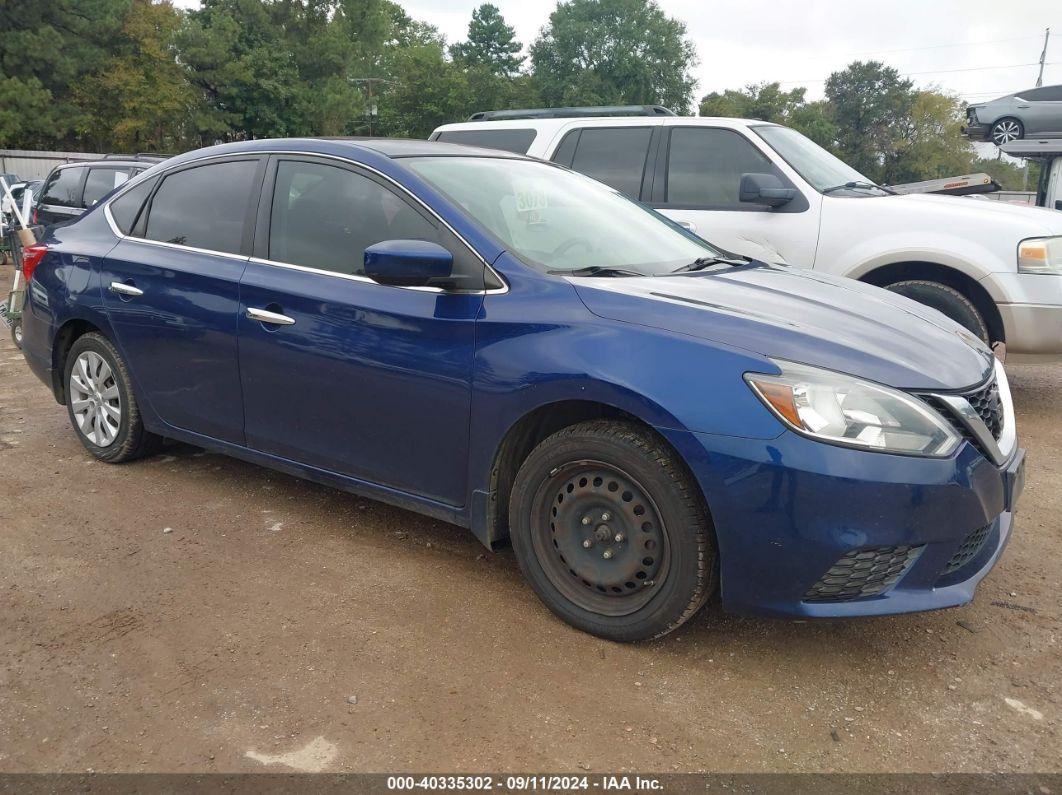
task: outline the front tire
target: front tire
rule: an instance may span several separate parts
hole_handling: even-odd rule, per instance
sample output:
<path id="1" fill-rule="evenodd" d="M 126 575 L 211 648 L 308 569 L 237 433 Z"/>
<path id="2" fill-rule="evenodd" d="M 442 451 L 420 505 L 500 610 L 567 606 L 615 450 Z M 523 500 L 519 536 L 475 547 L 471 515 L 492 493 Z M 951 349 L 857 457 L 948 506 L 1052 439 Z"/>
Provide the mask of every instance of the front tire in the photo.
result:
<path id="1" fill-rule="evenodd" d="M 884 286 L 887 290 L 897 293 L 937 310 L 964 327 L 987 344 L 990 344 L 988 327 L 981 313 L 969 299 L 956 289 L 938 282 L 926 280 L 906 280 Z"/>
<path id="2" fill-rule="evenodd" d="M 23 333 L 22 320 L 18 319 L 12 323 L 11 330 L 11 337 L 13 342 L 18 349 L 21 350 L 23 346 Z"/>
<path id="3" fill-rule="evenodd" d="M 65 368 L 66 402 L 71 423 L 80 441 L 95 458 L 108 463 L 122 463 L 154 453 L 161 446 L 161 438 L 145 429 L 132 388 L 129 372 L 120 354 L 105 337 L 97 333 L 88 333 L 77 339 L 68 354 Z"/>
<path id="4" fill-rule="evenodd" d="M 1022 122 L 1015 118 L 1008 118 L 997 120 L 991 127 L 989 136 L 992 142 L 998 146 L 1016 140 L 1021 140 L 1024 136 L 1024 128 Z"/>
<path id="5" fill-rule="evenodd" d="M 520 569 L 539 598 L 561 619 L 579 629 L 610 640 L 635 641 L 661 637 L 684 623 L 706 603 L 714 588 L 716 556 L 713 529 L 698 488 L 682 461 L 659 439 L 635 425 L 609 421 L 590 421 L 566 428 L 547 438 L 534 449 L 518 472 L 510 501 L 510 534 Z"/>

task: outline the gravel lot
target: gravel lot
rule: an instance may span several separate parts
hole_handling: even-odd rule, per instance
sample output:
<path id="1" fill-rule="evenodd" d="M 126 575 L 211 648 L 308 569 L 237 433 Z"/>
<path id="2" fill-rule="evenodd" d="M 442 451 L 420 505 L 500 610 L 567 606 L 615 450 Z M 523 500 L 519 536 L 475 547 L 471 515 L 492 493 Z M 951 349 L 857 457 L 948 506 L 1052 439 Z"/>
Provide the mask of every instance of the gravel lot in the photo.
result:
<path id="1" fill-rule="evenodd" d="M 944 612 L 841 623 L 800 623 L 731 617 L 712 607 L 661 643 L 622 647 L 581 634 L 554 619 L 523 584 L 510 549 L 491 555 L 460 528 L 182 445 L 156 458 L 119 467 L 94 462 L 78 443 L 62 409 L 27 368 L 4 331 L 0 359 L 0 772 L 31 771 L 619 771 L 1062 771 L 1062 603 L 1062 490 L 1060 484 L 1062 366 L 1012 368 L 1022 443 L 1029 449 L 1028 481 L 1013 542 L 970 606 Z M 11 269 L 0 273 L 5 295 Z"/>

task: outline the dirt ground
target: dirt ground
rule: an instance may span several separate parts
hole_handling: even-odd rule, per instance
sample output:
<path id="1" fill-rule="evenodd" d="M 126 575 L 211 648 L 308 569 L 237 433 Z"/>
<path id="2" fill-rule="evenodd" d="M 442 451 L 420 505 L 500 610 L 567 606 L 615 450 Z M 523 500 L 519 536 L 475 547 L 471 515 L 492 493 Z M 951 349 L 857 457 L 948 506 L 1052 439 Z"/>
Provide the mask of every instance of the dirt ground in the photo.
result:
<path id="1" fill-rule="evenodd" d="M 557 621 L 523 584 L 510 549 L 490 555 L 465 530 L 190 447 L 177 446 L 150 460 L 119 466 L 96 463 L 84 451 L 57 405 L 6 336 L 0 343 L 0 772 L 47 771 L 630 771 L 1062 771 L 1062 603 L 1062 490 L 1060 484 L 1062 367 L 1011 367 L 1022 442 L 1029 450 L 1028 481 L 1013 542 L 970 606 L 943 612 L 838 623 L 801 623 L 732 617 L 710 607 L 670 638 L 647 645 L 619 646 L 582 634 Z"/>

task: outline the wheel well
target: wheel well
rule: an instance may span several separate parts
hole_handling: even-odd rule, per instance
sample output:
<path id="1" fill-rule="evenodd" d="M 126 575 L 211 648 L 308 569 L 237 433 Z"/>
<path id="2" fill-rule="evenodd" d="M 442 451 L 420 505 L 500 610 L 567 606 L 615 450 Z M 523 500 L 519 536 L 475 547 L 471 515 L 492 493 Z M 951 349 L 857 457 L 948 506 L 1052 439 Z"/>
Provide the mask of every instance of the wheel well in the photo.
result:
<path id="1" fill-rule="evenodd" d="M 862 276 L 860 281 L 883 287 L 902 281 L 915 279 L 933 281 L 946 285 L 961 293 L 972 302 L 985 321 L 989 331 L 990 343 L 1005 342 L 1005 329 L 997 306 L 985 288 L 974 279 L 958 270 L 934 263 L 920 262 L 902 262 L 880 267 Z"/>
<path id="2" fill-rule="evenodd" d="M 509 499 L 519 468 L 538 444 L 552 434 L 562 429 L 582 422 L 599 419 L 610 419 L 635 425 L 651 433 L 667 446 L 672 446 L 649 425 L 630 413 L 609 405 L 590 401 L 571 400 L 547 404 L 536 409 L 521 418 L 511 426 L 498 447 L 491 471 L 490 482 L 490 498 L 487 505 L 486 536 L 493 542 L 507 537 L 509 533 L 508 515 Z M 676 452 L 677 460 L 683 460 Z"/>
<path id="3" fill-rule="evenodd" d="M 61 404 L 65 404 L 65 387 L 63 374 L 65 373 L 67 357 L 76 340 L 88 332 L 101 332 L 98 327 L 84 320 L 71 320 L 64 324 L 57 333 L 54 339 L 52 349 L 52 367 L 53 393 L 57 401 Z"/>

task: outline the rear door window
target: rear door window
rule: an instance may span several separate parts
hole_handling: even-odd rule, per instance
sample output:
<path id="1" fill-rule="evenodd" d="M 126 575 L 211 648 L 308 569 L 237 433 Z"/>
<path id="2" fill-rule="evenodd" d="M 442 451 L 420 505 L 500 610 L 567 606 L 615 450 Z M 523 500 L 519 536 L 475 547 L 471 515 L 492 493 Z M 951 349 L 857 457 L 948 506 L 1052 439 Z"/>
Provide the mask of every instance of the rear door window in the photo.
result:
<path id="1" fill-rule="evenodd" d="M 727 210 L 751 210 L 758 206 L 739 202 L 739 188 L 742 175 L 746 173 L 768 173 L 779 177 L 784 183 L 788 182 L 771 161 L 743 136 L 732 130 L 704 127 L 674 127 L 671 132 L 668 154 L 666 201 L 668 205 L 682 207 Z"/>
<path id="2" fill-rule="evenodd" d="M 131 177 L 131 170 L 127 168 L 90 168 L 85 185 L 82 203 L 86 207 L 90 207 L 113 190 L 126 182 Z"/>
<path id="3" fill-rule="evenodd" d="M 81 182 L 86 170 L 84 167 L 63 168 L 55 172 L 49 180 L 41 200 L 41 204 L 65 207 L 79 207 Z"/>
<path id="4" fill-rule="evenodd" d="M 256 160 L 227 161 L 192 167 L 166 176 L 151 201 L 148 213 L 145 237 L 151 240 L 234 254 L 240 253 L 258 164 Z"/>
<path id="5" fill-rule="evenodd" d="M 443 131 L 438 134 L 435 140 L 442 142 L 467 145 L 499 150 L 522 154 L 526 154 L 536 136 L 536 131 L 532 129 L 492 129 L 490 130 L 465 130 Z"/>
<path id="6" fill-rule="evenodd" d="M 639 197 L 648 154 L 652 127 L 612 127 L 614 128 L 581 129 L 571 163 L 572 168 L 604 183 L 635 199 Z"/>
<path id="7" fill-rule="evenodd" d="M 152 178 L 147 180 L 131 188 L 123 194 L 112 201 L 109 205 L 111 216 L 116 224 L 123 234 L 130 234 L 136 224 L 142 208 L 156 182 Z"/>

